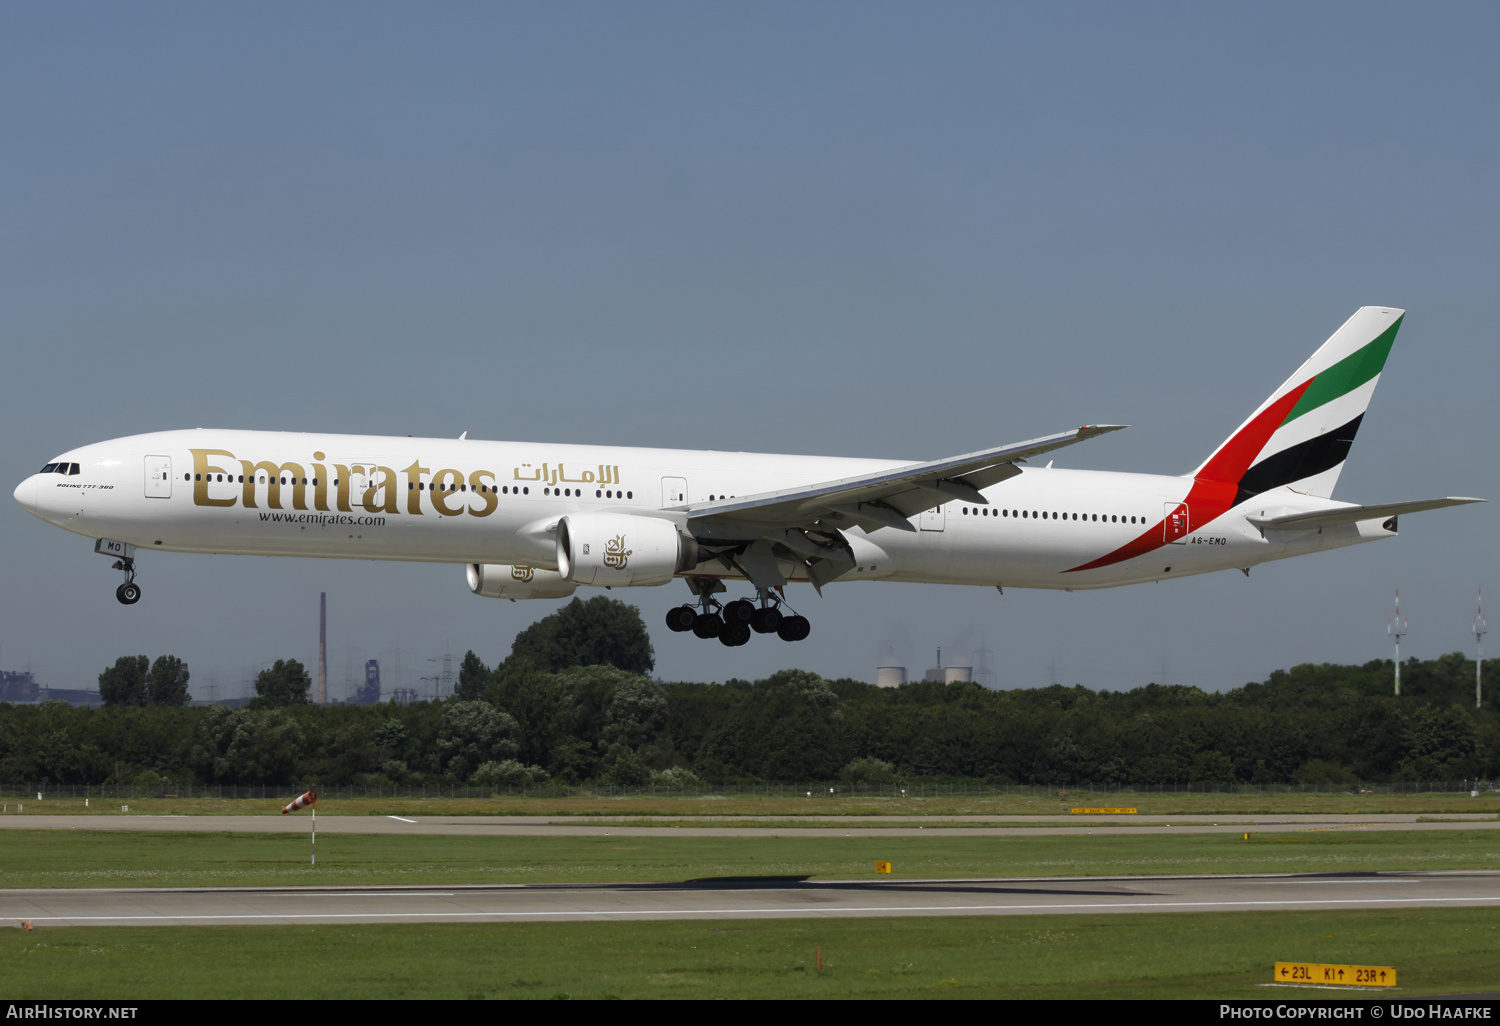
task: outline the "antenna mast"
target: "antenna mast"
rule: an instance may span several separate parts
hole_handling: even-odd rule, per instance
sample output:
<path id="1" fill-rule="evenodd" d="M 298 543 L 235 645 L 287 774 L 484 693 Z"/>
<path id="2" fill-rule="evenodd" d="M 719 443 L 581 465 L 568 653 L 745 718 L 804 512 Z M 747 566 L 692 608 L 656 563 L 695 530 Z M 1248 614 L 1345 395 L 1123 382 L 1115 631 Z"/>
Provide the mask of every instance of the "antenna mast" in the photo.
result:
<path id="1" fill-rule="evenodd" d="M 1388 634 L 1394 638 L 1395 650 L 1394 695 L 1399 696 L 1401 692 L 1400 685 L 1400 671 L 1401 665 L 1400 648 L 1401 638 L 1408 632 L 1408 622 L 1402 618 L 1399 608 L 1399 587 L 1395 594 L 1395 613 L 1394 618 L 1388 618 Z"/>
<path id="2" fill-rule="evenodd" d="M 1473 631 L 1476 637 L 1476 674 L 1475 697 L 1476 709 L 1480 708 L 1482 700 L 1481 677 L 1481 671 L 1483 656 L 1483 636 L 1487 633 L 1485 617 L 1482 612 L 1482 588 L 1479 588 L 1478 601 L 1476 616 L 1474 620 Z"/>

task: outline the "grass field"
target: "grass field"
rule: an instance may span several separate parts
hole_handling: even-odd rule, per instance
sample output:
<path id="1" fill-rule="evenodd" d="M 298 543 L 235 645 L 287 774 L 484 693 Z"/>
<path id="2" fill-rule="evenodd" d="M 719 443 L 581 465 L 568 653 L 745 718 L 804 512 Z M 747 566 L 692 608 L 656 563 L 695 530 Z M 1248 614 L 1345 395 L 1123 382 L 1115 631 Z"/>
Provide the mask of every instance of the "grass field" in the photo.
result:
<path id="1" fill-rule="evenodd" d="M 1311 793 L 1250 793 L 1093 792 L 1068 790 L 1062 794 L 958 795 L 918 798 L 843 795 L 800 797 L 753 795 L 678 796 L 646 793 L 613 797 L 582 795 L 553 797 L 497 796 L 491 798 L 393 797 L 321 797 L 317 807 L 323 815 L 488 815 L 641 817 L 646 816 L 712 816 L 755 817 L 848 816 L 1068 815 L 1073 807 L 1135 807 L 1142 815 L 1361 814 L 1500 814 L 1500 792 L 1483 792 L 1477 797 L 1455 792 L 1381 794 Z M 128 803 L 132 815 L 238 815 L 276 812 L 299 792 L 292 790 L 269 799 L 172 798 L 90 799 L 86 808 L 84 798 L 6 799 L 0 803 L 8 813 L 23 805 L 25 814 L 62 814 L 121 815 L 120 806 Z"/>
<path id="2" fill-rule="evenodd" d="M 0 993 L 11 999 L 142 998 L 819 998 L 1199 998 L 1320 999 L 1344 996 L 1328 990 L 1266 987 L 1277 959 L 1396 966 L 1403 996 L 1493 990 L 1500 944 L 1500 918 L 1490 909 L 1441 910 L 863 919 L 316 927 L 71 928 L 27 933 L 0 930 Z"/>
<path id="3" fill-rule="evenodd" d="M 669 837 L 553 836 L 323 835 L 317 867 L 309 865 L 309 838 L 299 834 L 14 830 L 0 834 L 0 887 L 132 887 L 655 882 L 731 877 L 873 878 L 875 860 L 892 861 L 896 878 L 1016 877 L 1484 869 L 1500 865 L 1500 834 L 1490 830 L 1360 832 L 1315 830 L 1270 834 L 1156 834 L 1110 831 L 1095 835 L 973 837 L 938 831 L 918 837 L 816 836 L 712 837 L 689 831 Z"/>

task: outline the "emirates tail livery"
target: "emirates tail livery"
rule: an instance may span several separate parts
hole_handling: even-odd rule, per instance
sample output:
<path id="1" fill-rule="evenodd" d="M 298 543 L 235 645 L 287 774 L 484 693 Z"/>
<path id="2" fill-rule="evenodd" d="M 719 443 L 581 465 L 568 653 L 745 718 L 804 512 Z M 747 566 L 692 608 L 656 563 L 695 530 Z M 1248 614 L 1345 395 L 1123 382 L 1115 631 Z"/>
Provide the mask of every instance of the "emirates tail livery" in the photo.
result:
<path id="1" fill-rule="evenodd" d="M 463 563 L 472 592 L 509 599 L 565 597 L 579 587 L 657 586 L 683 577 L 694 599 L 668 613 L 668 626 L 736 647 L 755 631 L 795 642 L 810 633 L 807 618 L 783 611 L 786 583 L 873 580 L 1064 589 L 1108 587 L 1234 568 L 1394 536 L 1400 514 L 1482 500 L 1452 497 L 1361 506 L 1330 498 L 1402 320 L 1400 309 L 1362 307 L 1197 468 L 1181 477 L 1021 466 L 1043 454 L 1120 428 L 1102 424 L 921 464 L 881 460 L 492 441 L 196 429 L 145 434 L 88 445 L 61 455 L 16 487 L 15 500 L 45 521 L 91 538 L 126 576 L 116 595 L 127 606 L 140 598 L 134 567 L 139 550 Z M 748 582 L 756 598 L 719 603 L 727 580 Z"/>

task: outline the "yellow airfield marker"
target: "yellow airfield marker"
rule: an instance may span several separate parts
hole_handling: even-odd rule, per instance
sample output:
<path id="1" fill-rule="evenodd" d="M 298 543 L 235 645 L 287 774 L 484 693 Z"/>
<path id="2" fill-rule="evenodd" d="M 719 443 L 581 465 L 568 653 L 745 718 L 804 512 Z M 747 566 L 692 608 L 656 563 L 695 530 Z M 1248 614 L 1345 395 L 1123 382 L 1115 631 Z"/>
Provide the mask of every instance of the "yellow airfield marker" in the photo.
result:
<path id="1" fill-rule="evenodd" d="M 891 863 L 888 861 L 877 861 L 875 864 L 877 874 L 891 874 Z"/>
<path id="2" fill-rule="evenodd" d="M 1395 987 L 1397 983 L 1397 972 L 1394 967 L 1288 962 L 1275 962 L 1273 973 L 1274 980 L 1279 983 L 1297 983 L 1359 987 Z"/>
<path id="3" fill-rule="evenodd" d="M 1069 811 L 1073 814 L 1137 814 L 1138 810 L 1135 808 L 1073 808 Z"/>

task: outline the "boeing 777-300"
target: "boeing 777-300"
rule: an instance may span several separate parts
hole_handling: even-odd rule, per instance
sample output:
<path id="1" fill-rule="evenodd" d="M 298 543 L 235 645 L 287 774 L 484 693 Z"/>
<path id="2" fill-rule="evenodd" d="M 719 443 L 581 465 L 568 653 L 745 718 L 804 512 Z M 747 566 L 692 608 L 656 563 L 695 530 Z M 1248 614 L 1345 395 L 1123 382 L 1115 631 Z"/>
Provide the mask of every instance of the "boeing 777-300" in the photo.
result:
<path id="1" fill-rule="evenodd" d="M 1451 497 L 1356 506 L 1331 496 L 1402 320 L 1403 310 L 1367 306 L 1357 312 L 1196 469 L 1180 476 L 1060 469 L 1027 461 L 1121 427 L 1094 425 L 928 462 L 476 440 L 200 429 L 141 434 L 84 446 L 58 455 L 15 489 L 16 502 L 43 520 L 89 538 L 125 575 L 116 597 L 128 606 L 140 598 L 135 565 L 144 551 L 425 561 L 463 565 L 470 589 L 477 595 L 513 599 L 566 597 L 579 587 L 654 587 L 682 577 L 693 600 L 668 612 L 668 627 L 737 647 L 759 631 L 793 642 L 809 635 L 807 618 L 783 612 L 786 585 L 870 580 L 1073 590 L 1110 587 L 1235 568 L 1395 536 L 1400 514 L 1482 500 Z M 747 596 L 720 603 L 727 582 L 745 582 Z"/>

